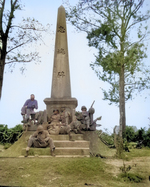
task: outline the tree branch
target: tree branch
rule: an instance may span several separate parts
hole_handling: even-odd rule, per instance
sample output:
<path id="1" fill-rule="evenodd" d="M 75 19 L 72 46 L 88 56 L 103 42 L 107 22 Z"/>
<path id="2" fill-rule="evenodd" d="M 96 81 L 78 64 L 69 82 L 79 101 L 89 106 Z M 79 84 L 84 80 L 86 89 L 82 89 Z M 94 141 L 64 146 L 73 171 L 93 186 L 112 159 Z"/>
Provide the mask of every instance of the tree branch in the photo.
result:
<path id="1" fill-rule="evenodd" d="M 12 48 L 8 51 L 5 53 L 7 54 L 13 50 L 29 42 L 31 40 L 27 40 L 27 41 L 18 45 L 13 48 Z"/>

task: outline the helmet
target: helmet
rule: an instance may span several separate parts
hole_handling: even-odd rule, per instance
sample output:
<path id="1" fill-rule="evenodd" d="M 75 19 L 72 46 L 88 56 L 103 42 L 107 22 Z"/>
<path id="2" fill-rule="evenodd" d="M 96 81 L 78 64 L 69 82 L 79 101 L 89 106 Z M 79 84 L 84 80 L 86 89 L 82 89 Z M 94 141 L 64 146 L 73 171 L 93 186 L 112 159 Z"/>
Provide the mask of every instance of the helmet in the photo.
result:
<path id="1" fill-rule="evenodd" d="M 87 110 L 86 106 L 82 106 L 81 109 L 81 110 L 86 109 Z"/>
<path id="2" fill-rule="evenodd" d="M 38 132 L 42 132 L 44 130 L 42 125 L 39 125 L 37 129 Z"/>

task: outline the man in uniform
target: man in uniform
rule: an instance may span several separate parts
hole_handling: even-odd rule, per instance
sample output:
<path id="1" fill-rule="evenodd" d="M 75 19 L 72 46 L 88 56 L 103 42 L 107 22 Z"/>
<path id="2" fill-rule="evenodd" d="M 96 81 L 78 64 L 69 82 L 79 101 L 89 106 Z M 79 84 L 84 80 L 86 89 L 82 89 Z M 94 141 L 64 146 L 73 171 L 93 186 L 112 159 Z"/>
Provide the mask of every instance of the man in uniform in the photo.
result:
<path id="1" fill-rule="evenodd" d="M 26 149 L 26 156 L 28 156 L 28 152 L 30 148 L 30 147 L 41 148 L 45 148 L 49 146 L 50 147 L 51 155 L 54 156 L 55 156 L 54 152 L 55 148 L 53 141 L 52 137 L 51 139 L 47 130 L 44 130 L 42 125 L 39 125 L 36 132 L 34 133 L 28 141 L 28 145 Z"/>

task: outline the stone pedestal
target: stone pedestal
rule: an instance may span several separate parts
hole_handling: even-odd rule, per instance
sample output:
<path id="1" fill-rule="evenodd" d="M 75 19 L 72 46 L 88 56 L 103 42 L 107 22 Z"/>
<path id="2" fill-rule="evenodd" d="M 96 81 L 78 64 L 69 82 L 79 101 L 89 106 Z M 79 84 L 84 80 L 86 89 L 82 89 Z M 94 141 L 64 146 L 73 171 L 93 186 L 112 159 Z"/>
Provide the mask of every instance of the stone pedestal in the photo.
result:
<path id="1" fill-rule="evenodd" d="M 60 99 L 59 97 L 59 99 L 53 98 L 47 98 L 43 101 L 45 102 L 47 109 L 46 107 L 47 114 L 50 118 L 51 114 L 52 116 L 53 110 L 58 109 L 60 112 L 61 108 L 65 108 L 65 110 L 70 112 L 72 117 L 72 112 L 74 108 L 75 110 L 76 106 L 77 108 L 78 102 L 76 98 L 64 98 Z"/>

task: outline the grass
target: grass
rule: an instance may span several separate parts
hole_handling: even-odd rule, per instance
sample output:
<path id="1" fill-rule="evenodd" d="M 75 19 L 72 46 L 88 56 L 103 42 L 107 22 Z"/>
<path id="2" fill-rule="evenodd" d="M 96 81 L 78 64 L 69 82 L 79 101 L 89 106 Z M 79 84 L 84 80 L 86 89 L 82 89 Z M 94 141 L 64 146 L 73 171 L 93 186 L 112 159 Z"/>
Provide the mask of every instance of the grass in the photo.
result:
<path id="1" fill-rule="evenodd" d="M 85 186 L 85 183 L 101 187 L 148 187 L 148 180 L 140 183 L 133 183 L 121 176 L 115 177 L 110 171 L 114 171 L 114 166 L 105 163 L 106 159 L 94 158 L 39 158 L 35 157 L 33 158 L 0 158 L 0 185 L 15 186 L 23 186 L 49 187 L 47 186 L 62 187 L 60 186 L 66 187 L 70 186 L 75 187 L 80 187 Z"/>
<path id="2" fill-rule="evenodd" d="M 104 155 L 108 158 L 104 159 L 92 157 L 90 158 L 57 158 L 53 157 L 47 158 L 40 158 L 36 157 L 32 158 L 14 158 L 21 155 L 21 149 L 26 147 L 28 138 L 30 134 L 23 134 L 23 136 L 14 144 L 9 148 L 0 153 L 0 186 L 22 186 L 49 187 L 47 186 L 56 187 L 84 187 L 86 183 L 90 186 L 109 187 L 146 187 L 150 186 L 148 178 L 150 174 L 150 149 L 146 148 L 138 149 L 131 149 L 129 153 L 124 151 L 126 165 L 136 165 L 136 167 L 132 167 L 131 171 L 130 171 L 125 175 L 121 172 L 119 168 L 123 165 L 123 159 L 116 159 L 112 157 L 116 150 L 114 149 L 110 149 L 103 144 L 100 140 L 98 141 L 100 154 Z M 138 177 L 141 177 L 142 181 L 137 183 L 131 179 L 138 181 Z M 4 149 L 1 145 L 0 149 Z"/>
<path id="3" fill-rule="evenodd" d="M 130 160 L 136 157 L 150 157 L 150 148 L 143 148 L 141 149 L 130 149 L 130 152 L 124 152 L 125 156 L 126 161 L 127 160 Z"/>

